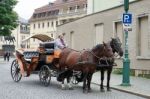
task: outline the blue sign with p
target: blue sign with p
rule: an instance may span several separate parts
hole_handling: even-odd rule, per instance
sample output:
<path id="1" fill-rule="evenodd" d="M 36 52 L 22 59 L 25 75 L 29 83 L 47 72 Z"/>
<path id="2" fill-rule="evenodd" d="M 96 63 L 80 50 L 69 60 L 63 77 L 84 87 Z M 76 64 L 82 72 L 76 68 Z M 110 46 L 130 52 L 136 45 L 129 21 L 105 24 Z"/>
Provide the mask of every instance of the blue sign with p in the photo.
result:
<path id="1" fill-rule="evenodd" d="M 131 24 L 132 22 L 132 14 L 126 13 L 123 14 L 123 19 L 122 20 L 123 24 Z"/>

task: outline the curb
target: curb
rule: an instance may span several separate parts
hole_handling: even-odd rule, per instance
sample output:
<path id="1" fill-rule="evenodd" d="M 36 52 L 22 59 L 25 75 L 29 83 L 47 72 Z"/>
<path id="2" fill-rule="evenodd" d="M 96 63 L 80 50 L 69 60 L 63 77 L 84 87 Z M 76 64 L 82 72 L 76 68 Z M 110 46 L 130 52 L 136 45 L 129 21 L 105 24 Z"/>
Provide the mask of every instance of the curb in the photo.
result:
<path id="1" fill-rule="evenodd" d="M 132 94 L 138 96 L 145 98 L 150 99 L 150 96 L 141 94 L 139 93 L 134 92 L 126 90 L 120 88 L 110 87 L 112 89 L 124 92 Z M 100 86 L 101 85 L 93 82 L 91 82 L 92 84 Z M 106 87 L 105 85 L 104 87 Z"/>

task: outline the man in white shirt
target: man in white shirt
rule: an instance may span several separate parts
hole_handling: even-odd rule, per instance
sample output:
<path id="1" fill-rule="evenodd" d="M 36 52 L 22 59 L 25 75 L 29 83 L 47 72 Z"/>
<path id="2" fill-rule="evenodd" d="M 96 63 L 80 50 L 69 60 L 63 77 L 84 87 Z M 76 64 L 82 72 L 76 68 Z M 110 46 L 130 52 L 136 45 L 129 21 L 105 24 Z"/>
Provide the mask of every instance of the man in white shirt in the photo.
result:
<path id="1" fill-rule="evenodd" d="M 55 40 L 56 46 L 57 47 L 60 49 L 62 49 L 66 47 L 67 47 L 67 46 L 64 40 L 63 35 L 59 35 L 57 39 Z"/>

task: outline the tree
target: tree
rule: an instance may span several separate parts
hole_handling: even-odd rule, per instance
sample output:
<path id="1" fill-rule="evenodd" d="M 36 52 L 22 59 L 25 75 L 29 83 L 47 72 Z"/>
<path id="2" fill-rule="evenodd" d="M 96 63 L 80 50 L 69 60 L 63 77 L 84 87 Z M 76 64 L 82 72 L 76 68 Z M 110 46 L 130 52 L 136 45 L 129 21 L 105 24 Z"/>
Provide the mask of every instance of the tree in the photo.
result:
<path id="1" fill-rule="evenodd" d="M 14 6 L 18 3 L 17 2 L 16 0 L 0 0 L 0 35 L 3 36 L 10 35 L 12 30 L 13 30 L 17 27 L 18 23 L 17 25 L 18 16 L 16 12 L 14 11 L 13 10 Z"/>

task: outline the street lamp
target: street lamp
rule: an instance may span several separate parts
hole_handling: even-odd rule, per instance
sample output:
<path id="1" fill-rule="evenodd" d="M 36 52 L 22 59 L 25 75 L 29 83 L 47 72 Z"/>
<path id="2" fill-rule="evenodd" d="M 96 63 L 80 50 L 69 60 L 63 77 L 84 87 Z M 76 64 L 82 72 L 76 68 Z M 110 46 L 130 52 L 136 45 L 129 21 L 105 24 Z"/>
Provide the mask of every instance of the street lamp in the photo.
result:
<path id="1" fill-rule="evenodd" d="M 128 50 L 128 30 L 124 29 L 125 37 L 124 35 L 125 41 L 125 48 L 124 52 L 123 65 L 123 75 L 122 84 L 120 85 L 125 86 L 130 86 L 130 60 L 128 56 L 129 55 Z M 129 7 L 129 0 L 124 0 L 124 8 L 126 15 L 128 13 Z"/>

